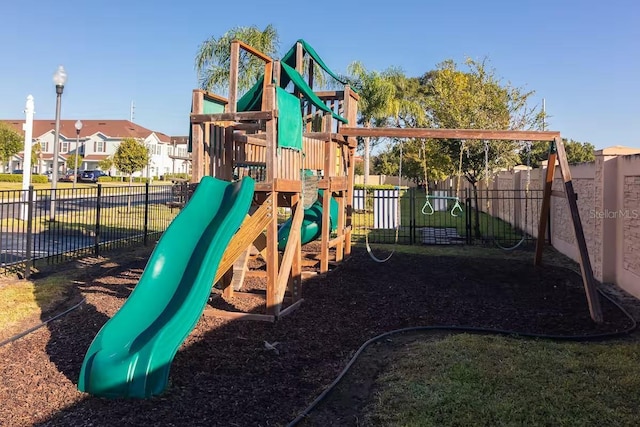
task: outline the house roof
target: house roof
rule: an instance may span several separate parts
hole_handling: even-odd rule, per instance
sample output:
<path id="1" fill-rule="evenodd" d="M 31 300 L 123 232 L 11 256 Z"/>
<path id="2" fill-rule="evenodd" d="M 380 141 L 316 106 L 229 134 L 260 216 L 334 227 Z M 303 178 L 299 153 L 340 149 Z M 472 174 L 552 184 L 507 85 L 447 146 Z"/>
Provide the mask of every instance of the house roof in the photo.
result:
<path id="1" fill-rule="evenodd" d="M 178 145 L 183 144 L 187 144 L 188 142 L 188 136 L 171 136 L 171 143 L 174 144 Z"/>
<path id="2" fill-rule="evenodd" d="M 128 120 L 81 120 L 83 125 L 79 135 L 83 138 L 97 133 L 101 133 L 107 137 L 122 138 L 130 137 L 133 138 L 145 138 L 154 132 L 161 142 L 170 143 L 172 139 L 168 135 L 145 128 Z M 55 129 L 55 120 L 33 120 L 33 135 L 35 139 Z M 69 139 L 75 138 L 76 134 L 75 124 L 76 120 L 60 120 L 60 134 Z M 17 120 L 1 120 L 11 126 L 21 134 L 23 131 L 23 125 L 25 121 L 22 118 Z"/>

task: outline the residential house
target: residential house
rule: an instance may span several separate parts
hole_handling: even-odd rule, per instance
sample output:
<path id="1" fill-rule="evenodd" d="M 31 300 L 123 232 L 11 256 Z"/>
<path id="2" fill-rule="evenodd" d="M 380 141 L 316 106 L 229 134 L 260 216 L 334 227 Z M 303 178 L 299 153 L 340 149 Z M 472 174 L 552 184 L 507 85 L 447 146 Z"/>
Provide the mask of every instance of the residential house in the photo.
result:
<path id="1" fill-rule="evenodd" d="M 68 168 L 66 164 L 68 156 L 78 153 L 84 158 L 78 169 L 83 170 L 100 169 L 100 162 L 110 157 L 115 153 L 120 142 L 126 138 L 136 138 L 148 147 L 150 154 L 148 167 L 135 175 L 158 177 L 168 173 L 190 173 L 190 156 L 187 150 L 187 137 L 171 137 L 162 133 L 150 130 L 127 120 L 81 120 L 83 125 L 77 138 L 74 120 L 60 120 L 59 149 L 59 174 L 64 173 Z M 55 122 L 51 120 L 33 120 L 33 142 L 40 144 L 40 153 L 34 169 L 34 173 L 43 173 L 53 169 Z M 14 156 L 9 163 L 8 170 L 23 169 L 23 152 Z M 3 120 L 22 135 L 24 120 Z M 114 175 L 120 175 L 114 166 L 110 170 L 104 171 Z"/>

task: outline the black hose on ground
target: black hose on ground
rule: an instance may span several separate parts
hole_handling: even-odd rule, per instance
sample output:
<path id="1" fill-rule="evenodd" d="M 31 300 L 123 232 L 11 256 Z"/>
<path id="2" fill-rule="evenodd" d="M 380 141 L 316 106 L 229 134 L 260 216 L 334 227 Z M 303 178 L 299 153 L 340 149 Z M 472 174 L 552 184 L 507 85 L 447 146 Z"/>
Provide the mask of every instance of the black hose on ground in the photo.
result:
<path id="1" fill-rule="evenodd" d="M 559 341 L 572 341 L 576 342 L 585 341 L 590 341 L 615 338 L 632 333 L 637 327 L 637 322 L 633 316 L 623 307 L 617 302 L 600 290 L 598 292 L 617 307 L 631 322 L 631 326 L 624 330 L 615 332 L 590 335 L 567 335 L 569 336 L 528 333 L 523 333 L 499 329 L 474 327 L 452 326 L 425 326 L 409 327 L 390 331 L 374 337 L 365 342 L 356 352 L 334 381 L 293 420 L 286 427 L 293 427 L 306 418 L 311 412 L 338 384 L 346 374 L 364 350 L 370 345 L 391 335 L 420 331 L 445 331 L 463 333 L 488 334 L 509 336 L 517 338 L 535 338 Z"/>
<path id="2" fill-rule="evenodd" d="M 71 312 L 79 307 L 86 302 L 86 298 L 83 298 L 80 302 L 66 310 L 48 319 L 37 325 L 7 339 L 1 342 L 0 343 L 0 348 L 21 338 L 35 331 L 51 322 L 60 318 Z"/>

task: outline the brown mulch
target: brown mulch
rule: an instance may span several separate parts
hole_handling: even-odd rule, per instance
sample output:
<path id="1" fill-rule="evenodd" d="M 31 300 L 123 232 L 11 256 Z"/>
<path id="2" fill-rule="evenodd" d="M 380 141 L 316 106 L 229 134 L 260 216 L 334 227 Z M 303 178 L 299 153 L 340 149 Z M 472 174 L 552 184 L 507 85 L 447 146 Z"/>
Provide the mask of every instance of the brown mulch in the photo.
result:
<path id="1" fill-rule="evenodd" d="M 225 320 L 205 315 L 175 357 L 170 374 L 170 386 L 162 396 L 146 400 L 110 400 L 92 397 L 77 391 L 77 380 L 85 352 L 101 326 L 118 310 L 134 287 L 146 263 L 145 257 L 132 257 L 126 262 L 87 271 L 77 285 L 77 292 L 86 297 L 87 304 L 25 337 L 0 349 L 0 426 L 280 426 L 292 420 L 335 378 L 362 343 L 378 334 L 400 328 L 431 325 L 472 326 L 554 335 L 587 335 L 625 330 L 631 323 L 609 300 L 602 299 L 605 322 L 599 326 L 591 322 L 580 277 L 566 269 L 558 267 L 533 268 L 532 263 L 510 259 L 480 258 L 397 254 L 384 264 L 373 263 L 363 249 L 356 248 L 352 257 L 327 274 L 309 279 L 303 286 L 304 302 L 296 311 L 275 323 Z M 216 299 L 210 304 L 220 307 L 231 305 L 247 310 L 258 298 L 237 297 L 227 303 Z M 247 278 L 245 290 L 263 288 L 260 278 Z"/>

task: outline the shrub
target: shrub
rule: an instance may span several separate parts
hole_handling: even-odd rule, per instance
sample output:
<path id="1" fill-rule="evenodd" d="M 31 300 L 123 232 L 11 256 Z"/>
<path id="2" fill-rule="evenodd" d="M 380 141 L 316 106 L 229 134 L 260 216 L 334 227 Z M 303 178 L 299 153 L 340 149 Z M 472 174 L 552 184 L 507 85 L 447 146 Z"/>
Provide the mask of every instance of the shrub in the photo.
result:
<path id="1" fill-rule="evenodd" d="M 22 182 L 22 174 L 0 174 L 0 182 Z M 47 177 L 44 175 L 31 174 L 31 183 L 35 184 L 36 183 L 47 183 L 48 181 Z"/>
<path id="2" fill-rule="evenodd" d="M 167 180 L 179 179 L 190 180 L 191 178 L 190 174 L 184 173 L 175 173 L 171 174 L 165 174 L 162 178 L 162 180 L 168 181 Z"/>

